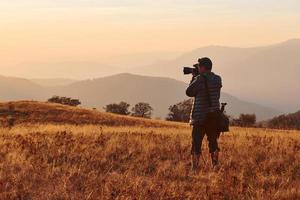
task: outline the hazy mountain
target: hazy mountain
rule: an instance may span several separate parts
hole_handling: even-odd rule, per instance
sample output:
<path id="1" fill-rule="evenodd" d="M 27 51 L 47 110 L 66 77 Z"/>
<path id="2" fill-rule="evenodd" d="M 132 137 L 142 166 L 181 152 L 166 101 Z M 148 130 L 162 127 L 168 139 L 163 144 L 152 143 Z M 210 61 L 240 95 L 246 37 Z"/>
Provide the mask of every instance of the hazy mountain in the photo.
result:
<path id="1" fill-rule="evenodd" d="M 1 101 L 20 100 L 29 100 L 33 99 L 38 100 L 42 100 L 46 98 L 49 93 L 41 86 L 30 81 L 26 79 L 20 78 L 1 76 L 0 77 L 0 99 Z"/>
<path id="2" fill-rule="evenodd" d="M 186 85 L 185 83 L 172 79 L 168 78 L 151 77 L 128 74 L 120 74 L 117 75 L 101 78 L 76 82 L 67 86 L 55 88 L 54 92 L 59 95 L 70 96 L 74 98 L 80 98 L 84 105 L 87 106 L 101 108 L 110 103 L 125 101 L 133 105 L 139 102 L 148 102 L 153 106 L 155 110 L 154 112 L 156 117 L 164 117 L 166 114 L 170 105 L 185 99 L 184 92 Z"/>
<path id="3" fill-rule="evenodd" d="M 228 104 L 226 108 L 228 114 L 232 116 L 237 117 L 242 113 L 256 114 L 258 120 L 263 120 L 268 119 L 273 116 L 275 116 L 281 113 L 280 111 L 273 108 L 268 107 L 253 103 L 242 100 L 235 97 L 226 93 L 222 93 L 221 100 L 221 102 L 227 102 Z"/>
<path id="4" fill-rule="evenodd" d="M 157 117 L 165 117 L 168 112 L 168 107 L 171 105 L 188 98 L 185 94 L 185 90 L 188 85 L 184 82 L 169 78 L 153 77 L 128 74 L 121 74 L 117 75 L 90 80 L 81 81 L 68 85 L 69 86 L 58 87 L 54 89 L 53 94 L 68 96 L 75 98 L 79 98 L 85 106 L 101 108 L 107 104 L 116 102 L 125 101 L 133 105 L 139 102 L 148 102 L 154 107 L 154 115 Z M 281 113 L 273 109 L 240 100 L 228 94 L 224 93 L 222 95 L 222 101 L 229 103 L 228 109 L 228 114 L 237 116 L 241 113 L 256 113 L 259 119 L 267 119 Z"/>
<path id="5" fill-rule="evenodd" d="M 223 79 L 224 90 L 236 96 L 239 96 L 245 99 L 262 104 L 279 108 L 286 111 L 297 110 L 300 106 L 300 80 L 297 75 L 300 74 L 300 39 L 293 39 L 279 44 L 262 47 L 250 48 L 240 48 L 216 46 L 212 46 L 196 49 L 170 61 L 161 61 L 148 66 L 134 69 L 134 73 L 151 75 L 152 76 L 162 76 L 171 77 L 179 80 L 188 81 L 191 77 L 183 75 L 182 70 L 183 66 L 191 65 L 197 61 L 197 58 L 205 56 L 211 57 L 214 63 L 214 71 L 221 75 Z"/>
<path id="6" fill-rule="evenodd" d="M 120 67 L 103 64 L 102 62 L 81 60 L 74 60 L 70 61 L 66 60 L 60 61 L 45 62 L 29 63 L 23 63 L 19 65 L 13 67 L 8 71 L 12 71 L 20 77 L 33 77 L 39 79 L 52 79 L 52 77 L 61 77 L 69 79 L 77 79 L 81 80 L 89 78 L 97 78 L 124 72 L 126 70 Z"/>
<path id="7" fill-rule="evenodd" d="M 53 78 L 51 79 L 31 79 L 31 81 L 42 86 L 48 87 L 59 86 L 68 85 L 77 81 L 79 81 L 74 79 L 57 78 Z"/>
<path id="8" fill-rule="evenodd" d="M 158 51 L 156 52 L 145 52 L 126 54 L 113 56 L 105 59 L 103 61 L 104 63 L 108 63 L 109 65 L 118 66 L 129 70 L 130 69 L 142 66 L 150 65 L 159 60 L 169 60 L 174 59 L 182 54 L 182 52 L 174 52 L 162 51 Z"/>
<path id="9" fill-rule="evenodd" d="M 85 107 L 94 107 L 102 109 L 106 105 L 110 103 L 117 103 L 124 100 L 132 105 L 139 102 L 148 102 L 154 107 L 154 117 L 159 117 L 164 118 L 168 112 L 168 107 L 183 100 L 189 98 L 184 94 L 188 83 L 169 78 L 143 76 L 124 73 L 107 77 L 81 81 L 77 81 L 67 85 L 62 85 L 47 87 L 38 85 L 32 81 L 24 79 L 0 76 L 0 97 L 1 101 L 16 100 L 22 100 L 26 99 L 33 100 L 41 100 L 46 101 L 50 96 L 56 95 L 79 98 Z M 259 119 L 267 119 L 282 113 L 273 109 L 240 100 L 237 98 L 226 93 L 222 93 L 222 101 L 229 103 L 227 110 L 229 115 L 237 116 L 241 113 L 256 113 Z"/>
<path id="10" fill-rule="evenodd" d="M 214 63 L 214 71 L 222 76 L 223 80 L 223 91 L 251 102 L 255 102 L 261 105 L 276 108 L 285 112 L 291 112 L 300 108 L 300 79 L 297 77 L 300 72 L 300 56 L 298 56 L 300 49 L 300 39 L 293 39 L 285 42 L 269 46 L 249 48 L 242 48 L 218 46 L 210 46 L 196 49 L 193 51 L 185 53 L 174 59 L 170 59 L 176 55 L 176 52 L 162 52 L 161 55 L 155 52 L 118 56 L 101 62 L 95 61 L 57 61 L 41 63 L 26 63 L 16 67 L 10 71 L 17 74 L 21 77 L 39 77 L 43 78 L 56 77 L 65 77 L 73 79 L 86 79 L 86 77 L 104 77 L 110 75 L 126 72 L 143 75 L 174 78 L 183 81 L 188 82 L 191 77 L 182 75 L 182 67 L 191 65 L 195 63 L 199 57 L 208 56 L 212 58 Z M 63 85 L 73 83 L 63 80 L 34 80 L 34 82 L 44 86 Z M 106 61 L 111 61 L 111 65 L 105 65 Z M 150 61 L 156 59 L 161 60 L 156 62 Z M 137 64 L 145 67 L 135 67 Z M 150 65 L 144 66 L 144 64 L 155 63 Z M 26 66 L 30 66 L 30 72 Z M 162 58 L 167 60 L 161 61 Z"/>

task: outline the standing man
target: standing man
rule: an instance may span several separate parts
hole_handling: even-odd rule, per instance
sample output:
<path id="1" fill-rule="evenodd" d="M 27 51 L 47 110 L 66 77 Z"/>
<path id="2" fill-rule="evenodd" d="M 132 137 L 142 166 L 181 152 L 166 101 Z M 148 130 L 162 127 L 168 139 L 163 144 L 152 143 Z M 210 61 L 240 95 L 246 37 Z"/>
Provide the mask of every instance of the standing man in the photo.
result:
<path id="1" fill-rule="evenodd" d="M 194 101 L 193 106 L 191 113 L 191 118 L 190 122 L 193 127 L 192 134 L 192 147 L 191 151 L 192 157 L 192 169 L 196 171 L 199 167 L 199 160 L 201 153 L 202 140 L 206 134 L 209 144 L 209 151 L 211 155 L 212 166 L 215 167 L 218 163 L 218 154 L 219 150 L 218 143 L 219 131 L 217 127 L 218 125 L 218 115 L 217 113 L 220 109 L 220 101 L 219 103 L 221 89 L 222 85 L 221 77 L 217 75 L 212 72 L 212 62 L 209 58 L 205 57 L 199 59 L 198 62 L 197 73 L 194 72 L 192 80 L 186 91 L 187 96 L 194 97 Z"/>

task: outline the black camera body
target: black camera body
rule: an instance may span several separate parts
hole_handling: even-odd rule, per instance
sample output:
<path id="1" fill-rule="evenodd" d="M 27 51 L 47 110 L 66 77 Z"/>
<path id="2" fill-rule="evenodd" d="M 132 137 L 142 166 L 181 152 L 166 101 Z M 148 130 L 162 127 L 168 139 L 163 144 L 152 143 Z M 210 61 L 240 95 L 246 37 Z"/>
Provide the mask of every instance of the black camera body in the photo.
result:
<path id="1" fill-rule="evenodd" d="M 195 76 L 198 75 L 199 75 L 199 71 L 198 68 L 199 64 L 195 64 L 195 65 L 192 66 L 194 67 L 184 67 L 183 70 L 184 75 L 190 74 L 194 74 Z"/>

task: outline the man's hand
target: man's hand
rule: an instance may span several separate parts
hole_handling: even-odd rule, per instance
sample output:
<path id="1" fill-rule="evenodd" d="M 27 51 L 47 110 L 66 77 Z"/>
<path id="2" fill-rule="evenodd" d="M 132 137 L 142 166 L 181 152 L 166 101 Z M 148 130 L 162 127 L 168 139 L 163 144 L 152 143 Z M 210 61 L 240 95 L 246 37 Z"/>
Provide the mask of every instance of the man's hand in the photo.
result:
<path id="1" fill-rule="evenodd" d="M 197 78 L 195 77 L 197 76 L 193 75 L 191 80 L 190 83 L 191 83 Z"/>
<path id="2" fill-rule="evenodd" d="M 195 74 L 195 69 L 192 73 L 193 78 L 197 76 L 196 72 Z"/>
<path id="3" fill-rule="evenodd" d="M 198 75 L 194 75 L 193 73 L 193 76 L 188 88 L 187 87 L 186 92 L 187 96 L 191 97 L 195 97 L 198 93 L 200 88 L 198 87 L 201 87 L 201 84 L 199 84 L 200 78 L 199 80 Z"/>
<path id="4" fill-rule="evenodd" d="M 199 74 L 196 74 L 193 70 L 192 74 L 192 78 L 190 83 L 193 82 L 198 75 Z"/>

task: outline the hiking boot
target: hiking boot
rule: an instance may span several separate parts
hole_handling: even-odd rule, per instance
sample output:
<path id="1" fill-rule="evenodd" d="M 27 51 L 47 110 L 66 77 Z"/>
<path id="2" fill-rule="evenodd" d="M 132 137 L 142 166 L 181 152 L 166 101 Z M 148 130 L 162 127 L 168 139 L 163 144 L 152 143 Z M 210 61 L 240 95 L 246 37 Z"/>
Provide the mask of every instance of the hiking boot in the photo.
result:
<path id="1" fill-rule="evenodd" d="M 193 171 L 197 171 L 199 168 L 199 161 L 200 155 L 194 154 L 192 154 L 191 160 L 192 166 L 191 170 Z"/>
<path id="2" fill-rule="evenodd" d="M 211 154 L 211 159 L 213 168 L 217 166 L 219 163 L 219 151 L 218 150 L 212 153 Z"/>

